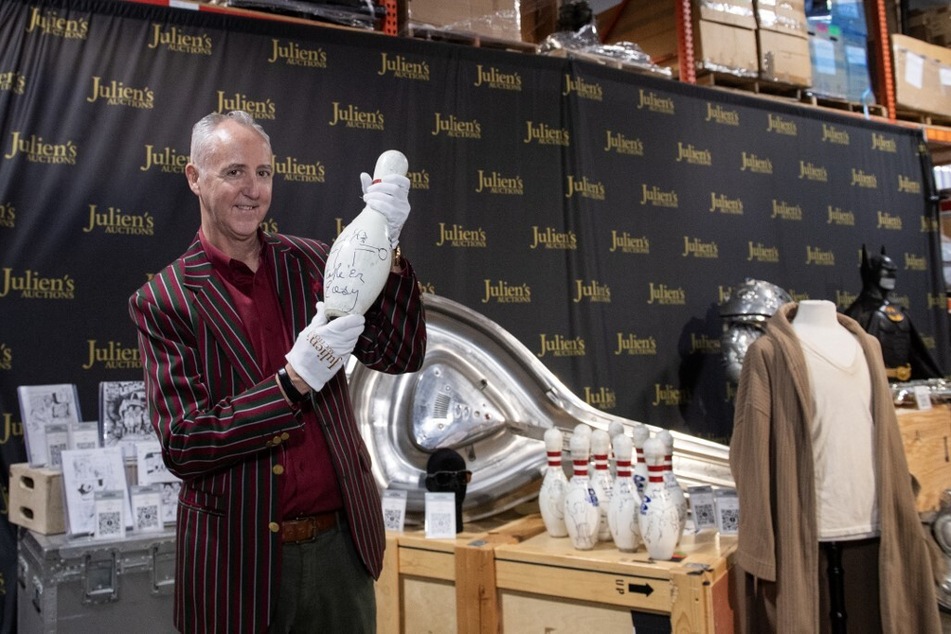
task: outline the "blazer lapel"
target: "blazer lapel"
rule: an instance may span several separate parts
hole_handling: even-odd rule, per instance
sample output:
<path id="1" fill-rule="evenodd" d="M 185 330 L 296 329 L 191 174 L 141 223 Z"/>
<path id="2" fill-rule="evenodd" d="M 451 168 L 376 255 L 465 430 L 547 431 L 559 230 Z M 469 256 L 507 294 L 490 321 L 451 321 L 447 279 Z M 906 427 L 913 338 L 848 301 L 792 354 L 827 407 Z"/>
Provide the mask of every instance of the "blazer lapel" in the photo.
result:
<path id="1" fill-rule="evenodd" d="M 315 312 L 315 307 L 309 305 L 314 294 L 308 286 L 314 284 L 308 272 L 304 272 L 300 258 L 294 256 L 289 248 L 265 233 L 265 242 L 272 250 L 275 266 L 275 285 L 282 311 L 284 322 L 289 324 L 292 342 L 298 334 L 309 322 L 310 318 Z"/>
<path id="2" fill-rule="evenodd" d="M 227 289 L 212 273 L 212 265 L 201 246 L 200 241 L 196 239 L 184 256 L 185 268 L 185 285 L 195 293 L 195 306 L 204 324 L 211 332 L 246 387 L 251 387 L 263 378 L 263 373 L 257 362 L 253 347 L 245 334 L 238 314 Z"/>

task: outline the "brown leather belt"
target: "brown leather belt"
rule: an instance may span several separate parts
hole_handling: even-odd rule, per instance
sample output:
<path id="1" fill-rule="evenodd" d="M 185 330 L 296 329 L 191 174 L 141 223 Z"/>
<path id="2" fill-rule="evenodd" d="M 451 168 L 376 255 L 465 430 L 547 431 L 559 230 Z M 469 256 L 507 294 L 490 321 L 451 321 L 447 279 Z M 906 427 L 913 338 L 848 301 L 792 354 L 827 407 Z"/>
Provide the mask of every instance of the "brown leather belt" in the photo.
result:
<path id="1" fill-rule="evenodd" d="M 300 543 L 314 540 L 318 535 L 338 526 L 342 520 L 343 511 L 331 511 L 315 515 L 286 520 L 281 523 L 281 537 L 283 543 Z"/>

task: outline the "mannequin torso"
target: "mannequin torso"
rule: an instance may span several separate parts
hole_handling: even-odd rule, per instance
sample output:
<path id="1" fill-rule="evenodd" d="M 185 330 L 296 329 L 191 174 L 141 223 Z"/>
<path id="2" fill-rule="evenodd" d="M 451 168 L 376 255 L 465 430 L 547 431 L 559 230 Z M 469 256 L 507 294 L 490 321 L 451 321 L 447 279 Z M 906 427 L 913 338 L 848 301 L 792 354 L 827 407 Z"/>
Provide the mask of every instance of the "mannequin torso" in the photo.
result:
<path id="1" fill-rule="evenodd" d="M 792 326 L 800 341 L 817 351 L 838 365 L 849 365 L 860 351 L 860 347 L 854 336 L 838 322 L 835 303 L 825 300 L 804 300 L 799 302 L 797 311 L 792 322 Z"/>

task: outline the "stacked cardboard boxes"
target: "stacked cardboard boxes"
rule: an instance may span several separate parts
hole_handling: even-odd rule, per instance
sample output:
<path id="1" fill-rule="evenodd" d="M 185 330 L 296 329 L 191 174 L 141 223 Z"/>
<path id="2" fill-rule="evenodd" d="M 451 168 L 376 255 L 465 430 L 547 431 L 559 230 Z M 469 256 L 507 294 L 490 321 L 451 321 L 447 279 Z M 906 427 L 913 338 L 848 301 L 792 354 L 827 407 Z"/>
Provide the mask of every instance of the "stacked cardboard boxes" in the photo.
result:
<path id="1" fill-rule="evenodd" d="M 898 107 L 935 114 L 945 117 L 951 116 L 951 49 L 927 43 L 914 38 L 897 34 L 892 34 L 892 47 L 896 101 Z"/>
<path id="2" fill-rule="evenodd" d="M 930 8 L 914 10 L 909 13 L 906 25 L 906 34 L 917 39 L 939 46 L 951 47 L 951 6 L 935 6 Z"/>
<path id="3" fill-rule="evenodd" d="M 758 28 L 757 37 L 759 68 L 759 77 L 769 81 L 795 86 L 806 87 L 812 85 L 812 69 L 805 11 L 805 0 L 755 0 L 755 11 Z"/>
<path id="4" fill-rule="evenodd" d="M 463 33 L 504 41 L 539 43 L 554 31 L 557 17 L 557 0 L 455 0 L 449 3 L 442 0 L 408 0 L 408 18 L 411 24 L 428 26 L 452 32 Z"/>

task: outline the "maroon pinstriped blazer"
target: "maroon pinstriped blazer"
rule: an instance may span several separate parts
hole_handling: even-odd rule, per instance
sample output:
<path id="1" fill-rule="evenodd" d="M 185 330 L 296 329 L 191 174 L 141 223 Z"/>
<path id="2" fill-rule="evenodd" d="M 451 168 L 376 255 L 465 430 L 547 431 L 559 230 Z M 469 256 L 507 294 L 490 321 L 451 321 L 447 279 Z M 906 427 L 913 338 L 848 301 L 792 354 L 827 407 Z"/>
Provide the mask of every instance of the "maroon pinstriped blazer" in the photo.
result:
<path id="1" fill-rule="evenodd" d="M 272 375 L 262 375 L 226 288 L 212 275 L 212 266 L 197 237 L 187 251 L 130 297 L 130 313 L 138 329 L 151 421 L 159 436 L 168 468 L 183 480 L 178 511 L 174 623 L 183 632 L 266 632 L 272 595 L 279 586 L 281 543 L 268 524 L 280 520 L 278 478 L 273 469 L 283 461 L 282 443 L 302 428 L 301 414 L 286 403 Z M 354 543 L 365 566 L 375 578 L 381 571 L 384 541 L 381 500 L 371 472 L 370 458 L 355 420 L 344 373 L 340 371 L 312 400 L 334 463 Z M 410 267 L 404 275 L 390 275 L 380 298 L 366 315 L 366 325 L 353 354 L 368 367 L 392 374 L 420 369 L 426 349 L 425 321 L 416 278 Z M 274 258 L 277 290 L 285 321 L 295 336 L 314 316 L 328 245 L 316 241 L 277 234 L 260 234 Z"/>

